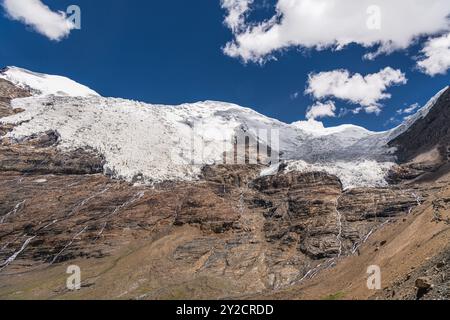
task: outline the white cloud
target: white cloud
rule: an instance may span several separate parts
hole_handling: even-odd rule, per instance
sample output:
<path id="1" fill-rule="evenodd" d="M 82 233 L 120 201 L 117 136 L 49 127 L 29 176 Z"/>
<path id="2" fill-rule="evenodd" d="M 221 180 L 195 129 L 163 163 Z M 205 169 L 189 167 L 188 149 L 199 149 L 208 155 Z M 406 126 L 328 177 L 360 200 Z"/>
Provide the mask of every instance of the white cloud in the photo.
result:
<path id="1" fill-rule="evenodd" d="M 450 32 L 448 34 L 435 38 L 428 40 L 425 45 L 421 52 L 422 56 L 419 60 L 417 64 L 420 70 L 428 75 L 433 76 L 440 74 L 446 74 L 447 70 L 450 69 Z"/>
<path id="2" fill-rule="evenodd" d="M 353 42 L 368 48 L 379 45 L 375 53 L 367 54 L 368 59 L 377 55 L 409 47 L 417 37 L 425 35 L 433 35 L 450 29 L 450 23 L 448 17 L 450 11 L 449 0 L 277 0 L 276 13 L 272 18 L 258 23 L 245 21 L 247 11 L 251 10 L 252 1 L 246 0 L 223 0 L 221 6 L 227 10 L 226 23 L 234 33 L 234 40 L 226 44 L 224 51 L 228 56 L 241 58 L 245 62 L 253 61 L 261 63 L 270 58 L 278 51 L 291 47 L 313 48 L 319 50 L 327 48 L 340 49 Z"/>
<path id="3" fill-rule="evenodd" d="M 315 120 L 319 118 L 330 117 L 336 117 L 335 110 L 336 112 L 336 107 L 334 102 L 332 101 L 328 101 L 324 103 L 320 102 L 317 102 L 313 105 L 309 107 L 306 114 L 306 118 L 309 120 Z"/>
<path id="4" fill-rule="evenodd" d="M 227 11 L 227 14 L 225 18 L 225 23 L 233 32 L 237 32 L 242 30 L 245 25 L 245 14 L 249 11 L 250 7 L 254 0 L 221 0 L 221 7 Z"/>
<path id="5" fill-rule="evenodd" d="M 411 114 L 416 111 L 416 110 L 420 108 L 420 105 L 417 103 L 415 103 L 411 105 L 410 106 L 403 109 L 396 110 L 398 115 L 407 114 Z"/>
<path id="6" fill-rule="evenodd" d="M 385 68 L 377 73 L 371 74 L 364 76 L 358 73 L 352 74 L 346 70 L 337 70 L 315 74 L 310 74 L 305 92 L 306 94 L 310 94 L 317 99 L 322 99 L 332 97 L 347 101 L 352 103 L 360 106 L 352 111 L 355 113 L 362 111 L 369 113 L 377 113 L 381 112 L 381 107 L 380 100 L 388 99 L 392 96 L 386 92 L 388 87 L 399 84 L 406 84 L 407 80 L 404 73 L 399 70 L 395 70 L 390 67 Z"/>
<path id="7" fill-rule="evenodd" d="M 55 12 L 53 11 L 39 0 L 3 0 L 2 5 L 10 18 L 21 22 L 33 28 L 34 30 L 52 40 L 58 41 L 69 35 L 70 31 L 75 28 L 75 25 L 66 18 L 66 14 L 63 12 Z"/>
<path id="8" fill-rule="evenodd" d="M 299 97 L 300 93 L 299 92 L 295 92 L 291 94 L 290 97 L 291 100 L 295 100 Z"/>

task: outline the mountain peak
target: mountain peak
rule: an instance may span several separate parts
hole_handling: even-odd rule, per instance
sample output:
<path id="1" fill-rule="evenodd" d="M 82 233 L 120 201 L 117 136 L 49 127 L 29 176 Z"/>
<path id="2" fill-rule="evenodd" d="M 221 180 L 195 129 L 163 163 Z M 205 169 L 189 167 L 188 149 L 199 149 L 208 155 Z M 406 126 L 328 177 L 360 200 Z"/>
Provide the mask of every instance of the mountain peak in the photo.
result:
<path id="1" fill-rule="evenodd" d="M 13 66 L 9 66 L 0 70 L 0 78 L 8 81 L 19 87 L 30 90 L 33 95 L 38 96 L 45 96 L 49 95 L 62 96 L 77 96 L 81 97 L 98 96 L 100 95 L 91 89 L 68 78 L 62 76 L 52 75 L 34 72 L 21 68 Z"/>
<path id="2" fill-rule="evenodd" d="M 390 145 L 398 149 L 397 153 L 400 161 L 413 161 L 419 159 L 423 163 L 425 158 L 430 162 L 430 152 L 436 150 L 440 151 L 435 155 L 439 155 L 445 162 L 450 155 L 450 133 L 448 129 L 448 125 L 450 118 L 450 88 L 447 86 L 431 99 L 429 103 L 415 114 L 407 119 L 404 125 L 406 128 L 403 133 L 390 141 Z"/>

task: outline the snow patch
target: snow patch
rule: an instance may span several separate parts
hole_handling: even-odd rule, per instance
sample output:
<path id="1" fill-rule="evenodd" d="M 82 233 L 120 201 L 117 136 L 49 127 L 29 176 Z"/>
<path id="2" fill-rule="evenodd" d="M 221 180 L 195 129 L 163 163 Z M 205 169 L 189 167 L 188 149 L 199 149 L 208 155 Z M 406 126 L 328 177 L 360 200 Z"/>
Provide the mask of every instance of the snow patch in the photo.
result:
<path id="1" fill-rule="evenodd" d="M 388 185 L 385 178 L 391 167 L 396 164 L 389 162 L 378 162 L 374 160 L 346 161 L 339 161 L 328 163 L 316 163 L 312 164 L 301 160 L 297 161 L 287 162 L 287 166 L 284 170 L 284 172 L 290 172 L 294 171 L 303 172 L 309 172 L 313 171 L 322 172 L 337 176 L 341 180 L 344 189 L 347 189 L 363 187 L 384 187 Z"/>

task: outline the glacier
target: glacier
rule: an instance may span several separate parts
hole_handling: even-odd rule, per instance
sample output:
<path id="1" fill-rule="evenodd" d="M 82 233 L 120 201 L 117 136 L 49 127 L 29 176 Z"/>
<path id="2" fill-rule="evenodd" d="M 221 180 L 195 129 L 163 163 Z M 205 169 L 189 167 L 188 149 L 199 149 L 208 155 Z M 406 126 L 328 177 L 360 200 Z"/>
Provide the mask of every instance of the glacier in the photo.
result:
<path id="1" fill-rule="evenodd" d="M 388 147 L 388 142 L 405 131 L 419 118 L 424 116 L 443 91 L 435 97 L 415 115 L 396 128 L 382 132 L 373 132 L 354 125 L 344 125 L 332 128 L 325 128 L 322 123 L 313 120 L 296 122 L 289 124 L 267 117 L 251 109 L 230 103 L 207 101 L 175 106 L 149 104 L 137 101 L 103 97 L 94 91 L 67 78 L 36 73 L 13 67 L 0 71 L 0 77 L 32 92 L 33 96 L 12 100 L 12 107 L 25 110 L 20 113 L 0 119 L 1 123 L 15 124 L 14 128 L 6 137 L 19 141 L 31 135 L 52 130 L 58 132 L 60 138 L 58 148 L 63 151 L 85 148 L 94 149 L 105 157 L 104 173 L 135 183 L 153 184 L 168 181 L 198 180 L 203 166 L 221 163 L 225 152 L 233 152 L 236 136 L 249 135 L 262 144 L 269 145 L 269 138 L 255 134 L 257 130 L 276 130 L 279 137 L 279 154 L 283 167 L 278 163 L 270 163 L 261 171 L 262 176 L 280 171 L 320 171 L 336 175 L 346 188 L 386 185 L 385 175 L 395 163 L 394 149 Z"/>

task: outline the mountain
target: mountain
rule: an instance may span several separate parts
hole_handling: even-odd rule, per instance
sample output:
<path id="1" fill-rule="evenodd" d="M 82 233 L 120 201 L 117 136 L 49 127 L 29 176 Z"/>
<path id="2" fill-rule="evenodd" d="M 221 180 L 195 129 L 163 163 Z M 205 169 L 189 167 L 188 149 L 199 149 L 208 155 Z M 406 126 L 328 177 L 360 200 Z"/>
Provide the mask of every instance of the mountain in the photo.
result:
<path id="1" fill-rule="evenodd" d="M 390 145 L 398 149 L 398 159 L 403 162 L 412 161 L 416 158 L 420 157 L 427 153 L 429 154 L 435 151 L 437 157 L 444 161 L 448 160 L 450 153 L 450 128 L 448 124 L 450 120 L 450 111 L 448 107 L 450 103 L 450 90 L 448 87 L 443 90 L 435 97 L 431 101 L 425 108 L 421 109 L 417 114 L 407 119 L 408 126 L 404 133 L 389 142 Z"/>
<path id="2" fill-rule="evenodd" d="M 44 96 L 48 95 L 65 96 L 81 96 L 85 97 L 94 96 L 99 96 L 96 92 L 83 85 L 65 77 L 60 76 L 43 74 L 16 67 L 6 67 L 0 70 L 0 78 L 6 80 L 20 88 L 29 90 L 35 96 Z"/>
<path id="3" fill-rule="evenodd" d="M 174 106 L 155 105 L 115 98 L 102 97 L 90 89 L 66 78 L 35 73 L 9 66 L 0 73 L 0 297 L 156 299 L 167 298 L 319 298 L 335 297 L 338 292 L 346 298 L 418 298 L 439 299 L 448 296 L 448 278 L 444 277 L 449 262 L 450 184 L 445 145 L 448 139 L 449 88 L 442 90 L 424 107 L 398 127 L 384 132 L 372 132 L 351 124 L 328 129 L 315 120 L 287 124 L 234 104 L 210 101 Z M 375 264 L 383 268 L 384 290 L 375 292 L 365 289 L 367 266 Z M 83 270 L 82 290 L 71 292 L 65 288 L 66 267 L 76 264 Z M 434 286 L 420 292 L 414 281 L 424 278 Z"/>
<path id="4" fill-rule="evenodd" d="M 386 132 L 371 132 L 361 127 L 346 125 L 334 128 L 324 128 L 321 123 L 314 121 L 287 124 L 264 116 L 250 109 L 227 103 L 210 101 L 174 106 L 153 105 L 127 100 L 101 97 L 92 90 L 63 77 L 43 75 L 10 66 L 0 73 L 0 78 L 10 81 L 22 88 L 29 88 L 33 97 L 13 101 L 13 108 L 25 111 L 2 120 L 4 123 L 17 124 L 7 137 L 19 140 L 31 135 L 51 130 L 59 134 L 59 148 L 68 151 L 84 148 L 94 149 L 105 158 L 105 172 L 119 178 L 147 183 L 158 183 L 169 180 L 189 180 L 198 179 L 202 165 L 223 162 L 224 152 L 234 153 L 235 137 L 247 136 L 263 145 L 269 145 L 270 133 L 277 129 L 279 140 L 277 147 L 282 160 L 290 163 L 289 167 L 298 170 L 323 171 L 338 175 L 347 187 L 387 185 L 384 177 L 395 161 L 392 149 L 387 145 L 390 140 L 408 128 L 410 123 Z M 269 130 L 269 135 L 257 135 L 260 130 Z M 296 164 L 290 162 L 301 161 Z"/>

